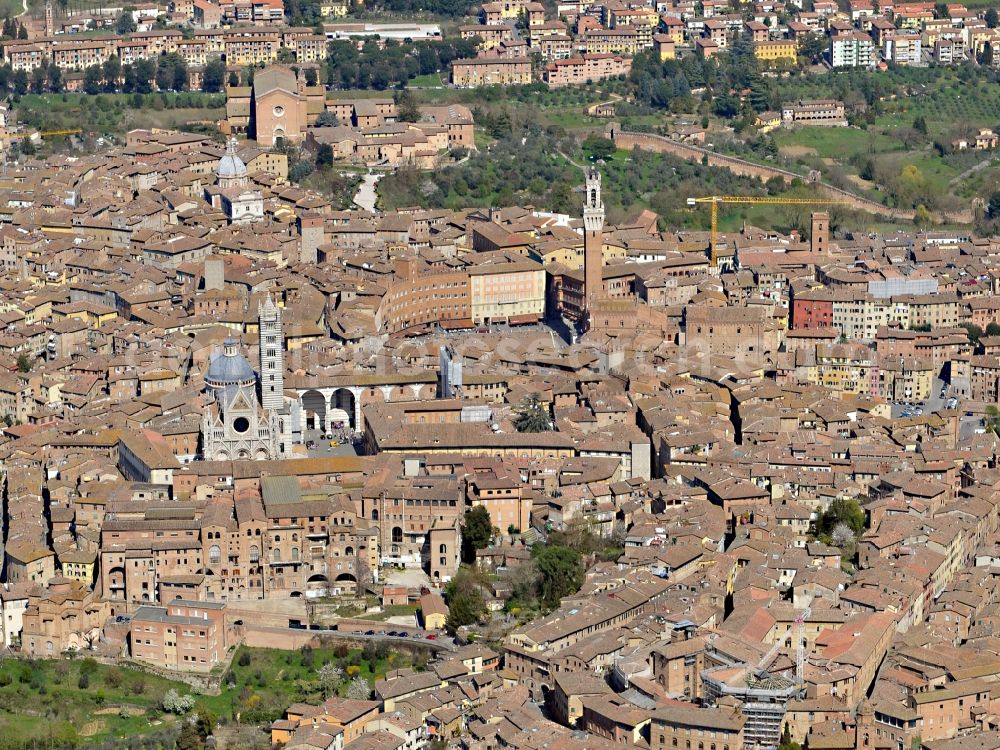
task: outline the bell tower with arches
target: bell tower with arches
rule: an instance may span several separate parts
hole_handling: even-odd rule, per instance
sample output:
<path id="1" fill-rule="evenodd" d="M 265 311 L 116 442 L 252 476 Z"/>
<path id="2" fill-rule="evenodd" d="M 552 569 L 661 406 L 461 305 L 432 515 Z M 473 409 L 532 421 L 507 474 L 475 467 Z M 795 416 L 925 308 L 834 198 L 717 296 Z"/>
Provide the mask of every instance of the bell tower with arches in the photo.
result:
<path id="1" fill-rule="evenodd" d="M 601 195 L 601 177 L 596 167 L 591 167 L 587 173 L 585 188 L 585 198 L 583 210 L 584 236 L 584 310 L 589 311 L 594 303 L 603 296 L 603 230 L 605 219 L 605 210 Z"/>

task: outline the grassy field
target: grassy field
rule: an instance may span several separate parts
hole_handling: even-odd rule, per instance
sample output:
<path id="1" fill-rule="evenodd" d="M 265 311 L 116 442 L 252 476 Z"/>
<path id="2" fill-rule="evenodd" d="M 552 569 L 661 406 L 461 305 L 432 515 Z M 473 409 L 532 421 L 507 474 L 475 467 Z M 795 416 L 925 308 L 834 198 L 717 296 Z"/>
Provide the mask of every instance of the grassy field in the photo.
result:
<path id="1" fill-rule="evenodd" d="M 153 731 L 175 720 L 171 717 L 162 717 L 159 704 L 168 689 L 182 687 L 161 678 L 120 668 L 110 668 L 85 659 L 70 661 L 30 662 L 11 659 L 0 662 L 0 748 L 28 747 L 31 741 L 46 740 L 57 746 L 64 742 L 109 739 Z"/>
<path id="2" fill-rule="evenodd" d="M 79 127 L 99 135 L 121 135 L 129 129 L 154 126 L 165 127 L 183 127 L 199 121 L 214 121 L 225 117 L 224 95 L 203 94 L 199 92 L 139 95 L 123 94 L 104 94 L 93 96 L 82 94 L 61 94 L 25 95 L 17 105 L 18 118 L 26 125 L 44 130 L 55 130 Z"/>
<path id="3" fill-rule="evenodd" d="M 442 73 L 432 73 L 415 77 L 408 82 L 407 88 L 417 88 L 421 89 L 428 88 L 440 88 L 447 85 L 448 74 L 446 72 Z"/>
<path id="4" fill-rule="evenodd" d="M 886 153 L 902 148 L 898 142 L 880 133 L 868 132 L 856 128 L 803 127 L 791 130 L 776 130 L 772 134 L 779 148 L 792 155 L 812 153 L 821 158 L 828 158 L 844 161 L 857 154 L 868 153 Z"/>
<path id="5" fill-rule="evenodd" d="M 111 741 L 169 729 L 178 718 L 161 710 L 163 695 L 172 688 L 182 694 L 193 694 L 192 688 L 142 671 L 99 664 L 89 659 L 46 661 L 3 660 L 0 664 L 0 750 L 31 747 L 40 742 L 39 747 Z M 239 648 L 229 670 L 222 678 L 222 692 L 216 696 L 196 696 L 195 712 L 207 710 L 226 723 L 239 716 L 243 722 L 266 723 L 280 715 L 291 702 L 323 700 L 323 690 L 318 678 L 319 669 L 329 661 L 341 667 L 346 677 L 337 690 L 345 695 L 349 677 L 357 674 L 373 682 L 391 668 L 426 663 L 422 654 L 415 659 L 403 652 L 370 654 L 340 646 L 292 651 Z"/>

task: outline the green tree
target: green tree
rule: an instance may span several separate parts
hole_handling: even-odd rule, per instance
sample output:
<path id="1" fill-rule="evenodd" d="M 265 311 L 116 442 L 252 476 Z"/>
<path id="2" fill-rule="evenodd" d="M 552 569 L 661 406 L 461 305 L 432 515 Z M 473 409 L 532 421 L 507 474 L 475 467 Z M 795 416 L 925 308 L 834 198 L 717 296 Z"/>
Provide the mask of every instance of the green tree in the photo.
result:
<path id="1" fill-rule="evenodd" d="M 337 127 L 340 123 L 333 111 L 325 110 L 319 114 L 315 123 L 317 127 Z"/>
<path id="2" fill-rule="evenodd" d="M 120 35 L 125 35 L 133 33 L 137 30 L 137 25 L 132 13 L 133 9 L 130 7 L 125 7 L 120 14 L 116 23 L 116 32 Z"/>
<path id="3" fill-rule="evenodd" d="M 47 69 L 44 65 L 31 70 L 30 83 L 30 89 L 33 94 L 40 94 L 44 93 L 45 88 L 47 81 Z"/>
<path id="4" fill-rule="evenodd" d="M 560 545 L 548 545 L 540 548 L 535 560 L 538 572 L 539 597 L 542 604 L 553 610 L 558 606 L 562 597 L 575 592 L 583 585 L 584 573 L 580 554 L 574 550 Z"/>
<path id="5" fill-rule="evenodd" d="M 84 92 L 90 95 L 96 95 L 101 92 L 102 76 L 102 71 L 100 65 L 93 65 L 86 68 L 84 75 Z"/>
<path id="6" fill-rule="evenodd" d="M 477 623 L 485 616 L 486 612 L 485 602 L 482 595 L 481 582 L 478 575 L 468 568 L 463 566 L 445 588 L 445 593 L 449 610 L 448 625 L 453 628 L 457 628 Z"/>
<path id="7" fill-rule="evenodd" d="M 515 428 L 518 432 L 533 433 L 548 431 L 554 428 L 546 405 L 542 403 L 540 394 L 532 393 L 526 397 L 518 407 L 514 421 Z"/>
<path id="8" fill-rule="evenodd" d="M 1000 435 L 1000 410 L 993 404 L 986 406 L 985 413 L 984 423 L 987 429 L 992 430 L 995 434 Z"/>
<path id="9" fill-rule="evenodd" d="M 817 528 L 818 535 L 829 536 L 837 525 L 842 523 L 847 525 L 856 536 L 860 536 L 865 528 L 865 513 L 856 500 L 848 498 L 836 498 L 831 503 L 827 510 L 823 512 L 818 521 Z"/>
<path id="10" fill-rule="evenodd" d="M 169 55 L 164 55 L 158 58 L 156 67 L 155 78 L 156 87 L 161 91 L 165 91 L 173 88 L 174 78 L 174 67 Z"/>
<path id="11" fill-rule="evenodd" d="M 813 64 L 820 63 L 823 59 L 829 47 L 829 42 L 825 36 L 818 34 L 809 34 L 803 40 L 798 50 L 798 54 L 809 63 Z"/>
<path id="12" fill-rule="evenodd" d="M 62 91 L 63 85 L 62 73 L 60 67 L 54 64 L 50 64 L 47 71 L 47 87 L 50 92 L 54 93 L 58 93 Z"/>
<path id="13" fill-rule="evenodd" d="M 781 740 L 778 747 L 778 750 L 802 750 L 801 745 L 791 739 L 790 730 L 788 724 L 785 724 L 785 726 L 781 736 Z"/>
<path id="14" fill-rule="evenodd" d="M 117 55 L 113 55 L 105 61 L 102 69 L 104 88 L 105 92 L 113 92 L 117 90 L 122 76 L 122 67 L 120 59 Z"/>
<path id="15" fill-rule="evenodd" d="M 985 336 L 996 336 L 1000 335 L 1000 323 L 990 322 L 985 329 Z"/>
<path id="16" fill-rule="evenodd" d="M 616 148 L 612 140 L 593 134 L 585 139 L 582 144 L 582 149 L 591 161 L 606 160 L 615 153 Z"/>
<path id="17" fill-rule="evenodd" d="M 225 63 L 220 59 L 215 59 L 207 64 L 204 70 L 202 87 L 205 92 L 218 92 L 222 90 L 225 80 Z"/>
<path id="18" fill-rule="evenodd" d="M 1000 15 L 995 8 L 991 7 L 985 12 L 985 22 L 989 28 L 996 28 L 1000 23 Z"/>
<path id="19" fill-rule="evenodd" d="M 332 146 L 329 144 L 324 143 L 318 148 L 315 161 L 317 169 L 322 169 L 328 167 L 333 164 L 334 156 Z"/>
<path id="20" fill-rule="evenodd" d="M 914 218 L 913 220 L 916 227 L 921 228 L 927 227 L 931 222 L 931 216 L 929 211 L 923 204 L 919 204 L 916 208 L 914 214 Z"/>
<path id="21" fill-rule="evenodd" d="M 926 136 L 928 133 L 928 127 L 925 118 L 921 115 L 917 115 L 913 122 L 913 129 L 921 133 Z"/>
<path id="22" fill-rule="evenodd" d="M 477 550 L 485 548 L 489 545 L 493 537 L 492 521 L 488 510 L 483 506 L 477 506 L 466 511 L 462 522 L 462 559 L 467 563 L 474 564 Z"/>
<path id="23" fill-rule="evenodd" d="M 306 159 L 299 159 L 289 170 L 289 180 L 295 183 L 299 183 L 313 173 L 315 166 L 313 162 Z"/>
<path id="24" fill-rule="evenodd" d="M 129 78 L 129 71 L 131 71 L 133 77 L 134 85 L 133 91 L 136 93 L 145 94 L 151 93 L 154 80 L 158 71 L 158 65 L 154 61 L 146 59 L 139 59 L 133 64 L 126 67 L 126 82 Z"/>
<path id="25" fill-rule="evenodd" d="M 12 84 L 15 94 L 19 96 L 23 96 L 28 92 L 29 86 L 29 80 L 27 72 L 24 70 L 16 70 L 12 76 Z"/>
<path id="26" fill-rule="evenodd" d="M 176 740 L 175 746 L 176 750 L 202 750 L 204 747 L 204 742 L 198 731 L 197 725 L 189 721 L 184 721 Z"/>
<path id="27" fill-rule="evenodd" d="M 25 373 L 30 372 L 33 366 L 33 360 L 27 353 L 21 353 L 17 359 L 17 368 L 19 372 Z"/>
<path id="28" fill-rule="evenodd" d="M 237 87 L 240 83 L 239 76 L 236 71 L 231 71 L 228 77 L 228 86 L 233 87 Z"/>
<path id="29" fill-rule="evenodd" d="M 199 735 L 203 742 L 210 736 L 214 734 L 215 727 L 218 721 L 214 713 L 203 707 L 199 707 L 198 714 L 195 724 Z"/>
<path id="30" fill-rule="evenodd" d="M 183 58 L 178 55 L 174 55 L 172 70 L 172 87 L 174 91 L 183 91 L 188 88 L 189 80 L 189 74 L 186 63 Z"/>
<path id="31" fill-rule="evenodd" d="M 984 332 L 982 328 L 978 325 L 965 322 L 958 325 L 966 330 L 970 341 L 974 344 L 978 344 L 979 340 L 982 336 Z"/>
<path id="32" fill-rule="evenodd" d="M 989 218 L 994 219 L 1000 218 L 1000 191 L 994 191 L 991 195 L 987 204 L 987 214 Z"/>
<path id="33" fill-rule="evenodd" d="M 980 51 L 976 55 L 976 61 L 978 65 L 985 67 L 989 67 L 993 66 L 994 54 L 992 43 L 986 42 Z"/>
<path id="34" fill-rule="evenodd" d="M 421 117 L 419 107 L 412 93 L 409 89 L 405 89 L 395 97 L 397 108 L 397 117 L 402 122 L 415 122 L 419 121 Z"/>

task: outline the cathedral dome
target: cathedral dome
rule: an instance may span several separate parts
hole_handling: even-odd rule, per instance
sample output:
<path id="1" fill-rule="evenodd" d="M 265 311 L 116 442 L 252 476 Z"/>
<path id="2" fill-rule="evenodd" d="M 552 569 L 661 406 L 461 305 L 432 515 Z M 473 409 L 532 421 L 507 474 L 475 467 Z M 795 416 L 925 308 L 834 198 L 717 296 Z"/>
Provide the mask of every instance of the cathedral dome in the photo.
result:
<path id="1" fill-rule="evenodd" d="M 245 164 L 236 152 L 236 143 L 235 139 L 231 139 L 227 145 L 227 152 L 220 160 L 217 166 L 216 173 L 217 177 L 221 180 L 228 180 L 246 177 L 247 173 L 247 168 Z"/>
<path id="2" fill-rule="evenodd" d="M 252 385 L 256 383 L 256 373 L 247 359 L 238 352 L 238 342 L 232 338 L 228 338 L 224 343 L 224 350 L 221 355 L 216 354 L 212 359 L 205 377 L 205 382 L 208 387 L 219 389 L 234 385 Z"/>

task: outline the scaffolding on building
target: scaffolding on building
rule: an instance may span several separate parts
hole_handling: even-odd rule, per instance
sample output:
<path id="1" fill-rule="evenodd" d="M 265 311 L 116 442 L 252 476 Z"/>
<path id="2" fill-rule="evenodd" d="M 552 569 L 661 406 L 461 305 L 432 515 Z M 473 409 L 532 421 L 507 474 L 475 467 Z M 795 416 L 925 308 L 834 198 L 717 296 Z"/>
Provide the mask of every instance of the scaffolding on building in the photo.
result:
<path id="1" fill-rule="evenodd" d="M 744 732 L 744 747 L 748 750 L 759 750 L 763 748 L 776 748 L 780 743 L 783 722 L 788 702 L 802 694 L 804 686 L 795 675 L 774 674 L 759 666 L 748 665 L 721 658 L 721 654 L 712 654 L 720 661 L 728 662 L 701 672 L 705 705 L 716 705 L 722 697 L 731 697 L 738 701 L 745 719 Z"/>

